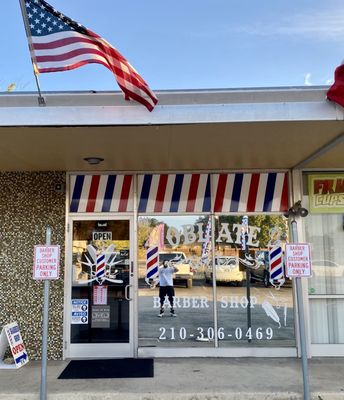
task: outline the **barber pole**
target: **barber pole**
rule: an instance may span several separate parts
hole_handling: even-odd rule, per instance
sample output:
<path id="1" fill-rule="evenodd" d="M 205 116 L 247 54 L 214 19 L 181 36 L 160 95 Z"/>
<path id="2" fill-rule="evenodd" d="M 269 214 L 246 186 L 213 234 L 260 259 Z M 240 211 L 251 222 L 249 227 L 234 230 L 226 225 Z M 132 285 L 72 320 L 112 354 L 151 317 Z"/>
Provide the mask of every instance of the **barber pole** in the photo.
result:
<path id="1" fill-rule="evenodd" d="M 278 289 L 284 284 L 285 280 L 285 278 L 283 266 L 282 247 L 277 245 L 275 245 L 269 249 L 269 263 L 270 281 L 271 285 Z"/>
<path id="2" fill-rule="evenodd" d="M 211 235 L 211 219 L 209 216 L 208 222 L 206 227 L 205 236 L 206 241 L 202 243 L 202 249 L 201 262 L 204 264 L 208 265 L 209 263 L 209 255 L 211 243 L 210 237 Z"/>
<path id="3" fill-rule="evenodd" d="M 99 278 L 104 276 L 105 274 L 105 254 L 102 254 L 98 255 L 96 263 L 96 277 Z"/>
<path id="4" fill-rule="evenodd" d="M 150 288 L 155 288 L 155 287 L 159 281 L 158 274 L 159 276 L 159 250 L 158 246 L 153 246 L 155 247 L 151 247 L 147 250 L 146 257 L 146 274 L 145 281 Z"/>

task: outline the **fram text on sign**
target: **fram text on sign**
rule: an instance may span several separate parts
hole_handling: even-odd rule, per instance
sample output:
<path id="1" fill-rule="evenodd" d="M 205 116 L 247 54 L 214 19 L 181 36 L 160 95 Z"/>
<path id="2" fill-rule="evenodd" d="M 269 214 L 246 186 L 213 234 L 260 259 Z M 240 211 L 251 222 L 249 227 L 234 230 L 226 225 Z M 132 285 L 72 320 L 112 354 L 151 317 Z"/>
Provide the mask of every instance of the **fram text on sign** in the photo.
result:
<path id="1" fill-rule="evenodd" d="M 310 213 L 344 213 L 344 173 L 333 173 L 331 174 L 312 174 L 308 175 L 309 202 Z"/>

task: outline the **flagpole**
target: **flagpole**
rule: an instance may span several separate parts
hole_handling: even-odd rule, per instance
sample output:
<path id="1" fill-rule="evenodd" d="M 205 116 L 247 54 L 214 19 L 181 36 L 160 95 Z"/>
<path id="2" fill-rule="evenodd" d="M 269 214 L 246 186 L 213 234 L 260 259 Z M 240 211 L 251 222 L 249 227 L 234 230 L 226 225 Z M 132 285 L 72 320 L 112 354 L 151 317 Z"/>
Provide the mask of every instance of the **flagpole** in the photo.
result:
<path id="1" fill-rule="evenodd" d="M 30 31 L 28 24 L 27 14 L 26 13 L 25 0 L 19 0 L 23 20 L 25 28 L 25 30 L 28 42 L 33 69 L 34 74 L 37 88 L 38 90 L 38 102 L 39 106 L 44 106 L 46 105 L 44 97 L 42 96 L 38 77 L 38 73 L 35 60 L 34 61 L 33 54 L 33 49 Z"/>

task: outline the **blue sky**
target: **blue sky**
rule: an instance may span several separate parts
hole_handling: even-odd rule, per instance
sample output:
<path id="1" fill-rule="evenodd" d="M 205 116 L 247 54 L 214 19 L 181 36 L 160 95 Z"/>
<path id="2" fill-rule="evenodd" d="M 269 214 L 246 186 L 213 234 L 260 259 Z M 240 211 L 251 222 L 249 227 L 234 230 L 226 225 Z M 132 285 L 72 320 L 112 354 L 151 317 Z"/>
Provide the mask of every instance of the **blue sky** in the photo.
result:
<path id="1" fill-rule="evenodd" d="M 154 90 L 288 86 L 325 85 L 331 82 L 335 68 L 344 58 L 344 0 L 186 0 L 182 1 L 144 0 L 121 1 L 105 0 L 50 0 L 51 4 L 66 15 L 76 20 L 106 39 L 123 54 Z M 0 92 L 12 82 L 17 82 L 17 91 L 30 91 L 36 89 L 18 0 L 2 0 L 2 21 L 0 25 L 1 48 L 0 71 Z M 73 71 L 40 75 L 41 90 L 119 90 L 112 74 L 103 66 L 92 64 Z"/>

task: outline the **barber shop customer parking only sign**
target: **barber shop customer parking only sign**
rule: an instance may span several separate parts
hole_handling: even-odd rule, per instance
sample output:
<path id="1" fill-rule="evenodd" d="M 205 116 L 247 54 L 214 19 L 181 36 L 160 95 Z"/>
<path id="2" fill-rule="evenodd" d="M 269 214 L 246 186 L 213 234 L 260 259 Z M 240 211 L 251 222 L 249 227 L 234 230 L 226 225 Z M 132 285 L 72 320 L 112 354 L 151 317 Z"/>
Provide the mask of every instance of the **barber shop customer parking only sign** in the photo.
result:
<path id="1" fill-rule="evenodd" d="M 310 245 L 305 243 L 294 243 L 290 244 L 286 244 L 285 252 L 286 260 L 286 277 L 311 277 L 311 264 Z"/>
<path id="2" fill-rule="evenodd" d="M 60 246 L 56 245 L 51 245 L 47 246 L 41 245 L 36 245 L 34 252 L 34 258 L 33 279 L 38 280 L 55 280 L 59 278 L 59 268 L 60 250 Z"/>

